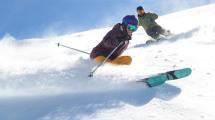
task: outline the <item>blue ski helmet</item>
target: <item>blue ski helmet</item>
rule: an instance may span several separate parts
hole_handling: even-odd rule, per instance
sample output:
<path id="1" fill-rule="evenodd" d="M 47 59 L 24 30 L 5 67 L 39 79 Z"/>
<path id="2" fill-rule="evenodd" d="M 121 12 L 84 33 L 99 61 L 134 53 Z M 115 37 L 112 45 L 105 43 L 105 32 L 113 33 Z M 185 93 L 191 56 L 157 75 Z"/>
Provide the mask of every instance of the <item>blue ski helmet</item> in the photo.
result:
<path id="1" fill-rule="evenodd" d="M 128 15 L 124 17 L 122 21 L 122 24 L 129 25 L 133 25 L 137 27 L 138 25 L 138 21 L 134 15 Z"/>

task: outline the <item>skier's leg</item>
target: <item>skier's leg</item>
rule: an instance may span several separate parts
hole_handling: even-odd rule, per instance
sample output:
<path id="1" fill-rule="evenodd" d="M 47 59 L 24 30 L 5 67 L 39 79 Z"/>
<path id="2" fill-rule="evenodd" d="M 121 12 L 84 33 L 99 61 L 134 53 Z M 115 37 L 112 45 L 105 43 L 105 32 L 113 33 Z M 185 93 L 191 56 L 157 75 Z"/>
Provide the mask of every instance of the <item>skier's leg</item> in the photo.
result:
<path id="1" fill-rule="evenodd" d="M 110 63 L 118 65 L 130 65 L 132 61 L 132 58 L 129 56 L 121 56 L 111 61 L 110 62 Z"/>
<path id="2" fill-rule="evenodd" d="M 160 34 L 166 36 L 172 35 L 171 34 L 171 32 L 170 31 L 165 29 L 160 26 L 157 27 L 157 28 Z"/>
<path id="3" fill-rule="evenodd" d="M 95 58 L 96 63 L 100 63 L 104 61 L 106 57 L 102 56 L 99 56 Z"/>
<path id="4" fill-rule="evenodd" d="M 132 58 L 129 56 L 121 56 L 113 60 L 108 60 L 107 62 L 112 64 L 119 65 L 130 65 L 132 61 Z M 95 58 L 96 63 L 100 63 L 104 61 L 104 60 L 107 58 L 103 56 L 99 56 Z"/>
<path id="5" fill-rule="evenodd" d="M 167 36 L 169 36 L 174 35 L 169 31 L 171 30 L 165 30 L 165 32 L 161 35 Z"/>
<path id="6" fill-rule="evenodd" d="M 155 27 L 148 29 L 146 32 L 148 35 L 154 39 L 158 39 L 160 34 L 157 28 Z"/>

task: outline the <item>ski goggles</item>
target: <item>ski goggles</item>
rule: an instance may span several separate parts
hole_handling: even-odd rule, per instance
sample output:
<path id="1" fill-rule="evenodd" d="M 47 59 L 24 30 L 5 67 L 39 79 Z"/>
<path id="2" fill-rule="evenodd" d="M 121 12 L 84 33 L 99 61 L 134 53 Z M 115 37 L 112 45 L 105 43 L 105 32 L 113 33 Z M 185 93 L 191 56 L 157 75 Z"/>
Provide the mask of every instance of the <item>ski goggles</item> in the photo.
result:
<path id="1" fill-rule="evenodd" d="M 132 31 L 136 31 L 137 30 L 137 26 L 133 25 L 128 24 L 130 25 L 127 26 L 128 30 Z"/>

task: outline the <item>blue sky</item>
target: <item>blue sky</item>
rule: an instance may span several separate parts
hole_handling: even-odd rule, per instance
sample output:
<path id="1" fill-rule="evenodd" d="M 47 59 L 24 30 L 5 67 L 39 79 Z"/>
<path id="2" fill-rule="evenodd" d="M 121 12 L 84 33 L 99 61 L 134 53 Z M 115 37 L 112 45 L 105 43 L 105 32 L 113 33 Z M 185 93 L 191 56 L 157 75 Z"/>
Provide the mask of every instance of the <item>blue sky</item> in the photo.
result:
<path id="1" fill-rule="evenodd" d="M 172 12 L 181 10 L 212 3 L 215 3 L 215 0 L 1 0 L 0 5 L 0 39 L 7 33 L 13 36 L 18 39 L 37 37 L 41 37 L 52 34 L 57 34 L 59 35 L 67 33 L 83 31 L 100 27 L 109 26 L 121 21 L 121 19 L 124 15 L 131 14 L 135 14 L 135 10 L 137 6 L 141 5 L 145 7 L 146 11 L 156 12 L 160 15 L 167 14 Z"/>

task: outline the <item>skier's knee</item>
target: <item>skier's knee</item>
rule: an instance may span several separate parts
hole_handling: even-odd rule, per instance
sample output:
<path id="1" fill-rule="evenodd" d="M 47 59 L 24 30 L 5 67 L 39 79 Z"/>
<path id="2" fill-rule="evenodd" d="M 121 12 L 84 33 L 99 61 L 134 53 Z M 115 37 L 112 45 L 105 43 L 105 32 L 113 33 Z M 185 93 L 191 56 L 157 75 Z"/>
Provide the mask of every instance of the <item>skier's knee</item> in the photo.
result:
<path id="1" fill-rule="evenodd" d="M 158 39 L 160 36 L 160 34 L 156 32 L 156 33 L 150 36 L 154 39 Z"/>
<path id="2" fill-rule="evenodd" d="M 121 65 L 130 65 L 132 62 L 132 58 L 129 56 L 121 56 L 115 59 L 116 60 L 111 61 L 112 64 Z"/>
<path id="3" fill-rule="evenodd" d="M 100 63 L 104 61 L 105 59 L 105 57 L 103 56 L 97 56 L 95 59 L 96 63 Z"/>

